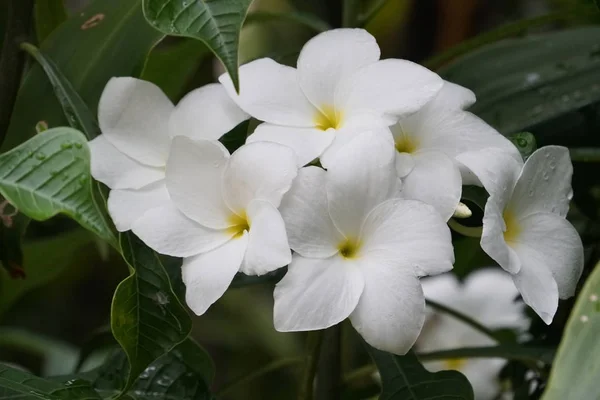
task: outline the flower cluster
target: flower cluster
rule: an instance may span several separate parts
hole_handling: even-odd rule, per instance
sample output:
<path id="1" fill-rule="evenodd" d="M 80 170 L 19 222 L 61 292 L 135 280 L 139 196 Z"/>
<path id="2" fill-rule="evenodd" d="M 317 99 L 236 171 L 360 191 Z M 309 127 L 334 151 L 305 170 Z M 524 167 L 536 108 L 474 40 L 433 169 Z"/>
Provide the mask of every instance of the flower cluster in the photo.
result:
<path id="1" fill-rule="evenodd" d="M 482 247 L 511 276 L 526 302 L 549 324 L 560 298 L 572 295 L 582 267 L 582 247 L 575 229 L 565 220 L 570 194 L 571 165 L 566 148 L 542 147 L 524 163 L 513 144 L 465 108 L 476 101 L 473 93 L 408 60 L 380 59 L 380 51 L 373 37 L 362 29 L 338 29 L 315 36 L 301 50 L 296 69 L 263 58 L 240 67 L 241 91 L 237 94 L 228 75 L 220 76 L 220 82 L 192 91 L 175 107 L 154 84 L 130 78 L 113 78 L 105 89 L 99 104 L 99 122 L 103 134 L 91 142 L 93 176 L 111 188 L 107 207 L 119 231 L 131 230 L 157 252 L 183 258 L 182 272 L 188 306 L 200 315 L 224 293 L 237 273 L 260 275 L 288 265 L 287 275 L 275 287 L 274 324 L 279 331 L 321 330 L 349 318 L 356 330 L 374 347 L 398 354 L 406 353 L 417 339 L 425 320 L 425 300 L 419 278 L 449 271 L 455 259 L 447 221 L 457 209 L 463 184 L 482 185 L 490 194 L 483 223 Z M 262 122 L 233 155 L 217 139 L 251 116 Z"/>

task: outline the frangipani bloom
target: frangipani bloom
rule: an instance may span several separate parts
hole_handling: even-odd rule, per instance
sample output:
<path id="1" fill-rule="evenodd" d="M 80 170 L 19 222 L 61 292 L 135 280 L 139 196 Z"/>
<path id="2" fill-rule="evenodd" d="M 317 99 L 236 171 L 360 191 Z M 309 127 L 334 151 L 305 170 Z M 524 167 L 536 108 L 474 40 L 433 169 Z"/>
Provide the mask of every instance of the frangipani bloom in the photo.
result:
<path id="1" fill-rule="evenodd" d="M 558 306 L 558 298 L 567 298 L 573 295 L 583 267 L 583 247 L 578 233 L 566 219 L 570 199 L 572 195 L 571 183 L 572 169 L 568 149 L 558 146 L 546 146 L 535 151 L 523 165 L 497 151 L 489 149 L 460 155 L 458 160 L 475 172 L 490 195 L 485 207 L 481 245 L 485 252 L 503 268 L 510 273 L 517 288 L 525 301 L 547 324 L 551 322 Z"/>
<path id="2" fill-rule="evenodd" d="M 297 69 L 279 64 L 268 58 L 256 60 L 240 67 L 240 94 L 236 94 L 229 76 L 225 74 L 219 78 L 232 97 L 244 111 L 263 122 L 247 141 L 270 141 L 287 145 L 296 151 L 301 166 L 320 156 L 322 165 L 327 167 L 333 154 L 355 135 L 378 125 L 388 126 L 394 124 L 399 117 L 415 112 L 435 96 L 444 82 L 438 75 L 412 62 L 396 59 L 379 60 L 380 51 L 374 37 L 363 29 L 336 29 L 319 34 L 305 44 L 298 58 Z"/>
<path id="3" fill-rule="evenodd" d="M 434 206 L 446 220 L 451 217 L 460 200 L 463 181 L 459 164 L 454 158 L 462 153 L 487 148 L 495 148 L 507 152 L 516 159 L 521 159 L 518 151 L 511 142 L 472 113 L 462 110 L 475 102 L 475 95 L 470 90 L 445 81 L 442 89 L 434 99 L 417 112 L 400 120 L 400 122 L 391 128 L 397 152 L 397 171 L 403 182 L 403 194 L 405 198 L 423 201 Z M 465 184 L 477 183 L 469 179 L 469 175 L 465 174 Z"/>
<path id="4" fill-rule="evenodd" d="M 301 169 L 293 186 L 282 202 L 281 211 L 285 221 L 291 248 L 296 252 L 287 273 L 275 288 L 274 323 L 278 331 L 318 330 L 332 326 L 349 317 L 353 325 L 369 344 L 377 348 L 398 354 L 404 354 L 414 343 L 422 327 L 425 314 L 425 303 L 419 279 L 422 275 L 437 274 L 450 270 L 454 260 L 450 234 L 445 222 L 432 206 L 417 201 L 398 199 L 398 183 L 394 163 L 394 151 L 390 135 L 368 132 L 357 136 L 340 151 L 330 163 L 328 171 L 312 166 Z"/>
<path id="5" fill-rule="evenodd" d="M 108 209 L 117 229 L 122 232 L 131 229 L 134 222 L 143 217 L 146 211 L 170 202 L 165 185 L 165 169 L 172 138 L 177 135 L 184 135 L 197 139 L 217 139 L 249 117 L 229 97 L 220 84 L 210 84 L 191 92 L 175 107 L 163 92 L 152 83 L 128 77 L 111 78 L 106 86 L 99 101 L 98 119 L 102 135 L 89 142 L 91 153 L 91 170 L 93 177 L 107 185 L 111 190 L 108 200 Z"/>
<path id="6" fill-rule="evenodd" d="M 294 152 L 285 146 L 267 142 L 247 144 L 241 147 L 230 156 L 225 147 L 217 141 L 200 140 L 196 141 L 182 136 L 174 137 L 166 168 L 166 186 L 173 202 L 148 210 L 144 217 L 133 224 L 133 232 L 152 248 L 161 253 L 184 258 L 182 268 L 182 277 L 186 287 L 186 303 L 199 316 L 226 291 L 237 271 L 250 275 L 261 275 L 286 265 L 291 261 L 291 253 L 287 239 L 284 222 L 277 208 L 283 195 L 288 191 L 297 173 L 297 163 Z"/>
<path id="7" fill-rule="evenodd" d="M 501 271 L 490 269 L 484 269 L 471 273 L 461 285 L 453 274 L 446 274 L 421 280 L 426 298 L 456 310 L 492 329 L 511 329 L 522 330 L 526 328 L 527 322 L 522 313 L 523 305 L 515 300 L 519 294 L 510 277 Z M 416 347 L 419 351 L 428 352 L 467 347 L 492 346 L 496 344 L 491 338 L 461 321 L 449 315 L 432 311 L 428 316 L 423 331 L 417 340 Z M 425 362 L 426 368 L 434 372 L 441 370 L 452 369 L 458 370 L 467 376 L 472 385 L 477 400 L 494 400 L 501 389 L 498 374 L 507 361 L 502 359 L 468 358 L 466 359 L 450 359 L 442 361 Z"/>

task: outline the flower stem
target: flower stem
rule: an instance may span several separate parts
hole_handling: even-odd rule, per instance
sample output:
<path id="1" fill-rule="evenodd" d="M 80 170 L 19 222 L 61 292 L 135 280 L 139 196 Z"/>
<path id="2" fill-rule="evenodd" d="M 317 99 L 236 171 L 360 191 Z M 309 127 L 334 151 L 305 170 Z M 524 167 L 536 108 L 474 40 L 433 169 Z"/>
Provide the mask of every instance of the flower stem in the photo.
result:
<path id="1" fill-rule="evenodd" d="M 341 364 L 341 325 L 339 324 L 325 330 L 322 348 L 318 366 L 316 386 L 316 400 L 337 400 L 340 398 Z"/>
<path id="2" fill-rule="evenodd" d="M 301 382 L 298 395 L 298 400 L 313 400 L 313 387 L 318 364 L 321 347 L 324 335 L 324 330 L 319 331 L 312 331 L 308 332 L 307 341 L 307 351 L 304 360 L 304 371 Z"/>
<path id="3" fill-rule="evenodd" d="M 489 337 L 496 342 L 501 342 L 501 341 L 494 332 L 477 321 L 454 309 L 441 304 L 431 300 L 426 300 L 427 305 L 439 311 L 447 314 L 461 321 L 484 334 Z"/>
<path id="4" fill-rule="evenodd" d="M 481 238 L 482 234 L 482 227 L 471 227 L 465 226 L 461 224 L 455 219 L 451 218 L 448 222 L 448 226 L 453 230 L 458 233 L 466 237 Z"/>
<path id="5" fill-rule="evenodd" d="M 358 17 L 360 10 L 360 4 L 361 6 L 360 0 L 344 0 L 343 3 L 342 19 L 342 23 L 343 27 L 354 27 L 358 26 Z"/>
<path id="6" fill-rule="evenodd" d="M 285 358 L 278 360 L 272 362 L 259 369 L 254 372 L 232 382 L 226 385 L 217 393 L 219 397 L 225 397 L 240 388 L 246 385 L 254 380 L 279 369 L 302 363 L 305 359 L 302 357 L 296 357 L 292 358 Z"/>
<path id="7" fill-rule="evenodd" d="M 364 26 L 374 17 L 375 17 L 387 2 L 389 0 L 374 0 L 371 6 L 366 12 L 359 14 L 358 18 L 357 18 L 360 26 Z"/>

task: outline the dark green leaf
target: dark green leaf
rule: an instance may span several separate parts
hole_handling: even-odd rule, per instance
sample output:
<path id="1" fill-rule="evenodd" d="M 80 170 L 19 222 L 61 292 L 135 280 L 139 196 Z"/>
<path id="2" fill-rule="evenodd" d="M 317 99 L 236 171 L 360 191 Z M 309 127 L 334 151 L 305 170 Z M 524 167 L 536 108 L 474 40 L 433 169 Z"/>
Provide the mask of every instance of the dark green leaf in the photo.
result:
<path id="1" fill-rule="evenodd" d="M 100 396 L 88 383 L 81 380 L 73 380 L 65 383 L 65 385 L 52 381 L 40 378 L 26 372 L 19 370 L 0 364 L 0 400 L 35 400 L 39 399 L 46 400 L 101 400 Z"/>
<path id="2" fill-rule="evenodd" d="M 13 279 L 24 278 L 26 274 L 23 264 L 23 259 L 22 240 L 30 220 L 30 219 L 21 213 L 4 199 L 0 205 L 0 214 L 1 219 L 0 226 L 0 261 L 5 269 Z"/>
<path id="3" fill-rule="evenodd" d="M 79 132 L 70 128 L 56 128 L 41 133 L 14 149 L 0 156 L 0 193 L 21 212 L 34 220 L 46 220 L 60 213 L 67 215 L 105 240 L 114 243 L 115 238 L 109 224 L 93 199 L 91 190 L 90 155 L 85 137 Z"/>
<path id="4" fill-rule="evenodd" d="M 600 36 L 600 27 L 587 27 L 502 41 L 488 46 L 465 56 L 439 71 L 445 79 L 469 88 L 476 93 L 478 100 L 470 110 L 485 120 L 504 134 L 523 131 L 529 131 L 532 126 L 593 103 L 600 101 Z"/>
<path id="5" fill-rule="evenodd" d="M 231 153 L 232 153 L 244 144 L 247 138 L 250 121 L 248 120 L 242 122 L 230 131 L 221 137 L 219 140 L 227 149 Z"/>
<path id="6" fill-rule="evenodd" d="M 191 320 L 186 310 L 181 304 L 172 289 L 169 278 L 157 255 L 130 232 L 121 235 L 121 246 L 124 258 L 132 268 L 132 274 L 119 284 L 114 295 L 111 313 L 111 325 L 114 337 L 126 352 L 130 365 L 129 374 L 122 391 L 127 391 L 142 372 L 153 362 L 185 339 L 191 331 Z"/>
<path id="7" fill-rule="evenodd" d="M 89 141 L 101 133 L 94 116 L 90 111 L 77 92 L 51 59 L 45 56 L 41 51 L 31 44 L 23 43 L 20 47 L 29 53 L 42 67 L 52 85 L 53 85 L 55 94 L 62 107 L 65 116 L 72 127 L 85 133 Z"/>
<path id="8" fill-rule="evenodd" d="M 41 51 L 51 59 L 88 106 L 92 114 L 96 115 L 99 98 L 108 80 L 115 76 L 138 76 L 149 50 L 164 36 L 147 25 L 141 9 L 141 0 L 97 0 L 88 7 L 62 24 L 41 46 Z M 45 121 L 50 128 L 67 124 L 59 102 L 54 99 L 53 87 L 40 65 L 33 67 L 26 75 L 18 95 L 5 141 L 2 146 L 3 151 L 14 147 L 36 134 L 35 126 L 40 121 Z"/>
<path id="9" fill-rule="evenodd" d="M 464 400 L 474 400 L 472 387 L 466 377 L 457 371 L 444 371 L 432 373 L 425 369 L 412 351 L 403 356 L 397 356 L 369 347 L 368 349 L 381 375 L 382 385 L 382 391 L 379 400 L 423 400 L 432 399 L 441 400 L 445 399 Z"/>
<path id="10" fill-rule="evenodd" d="M 144 14 L 149 23 L 162 32 L 170 35 L 192 37 L 203 41 L 221 61 L 230 75 L 236 89 L 239 89 L 238 64 L 238 51 L 240 31 L 246 17 L 247 12 L 252 0 L 225 0 L 215 1 L 193 0 L 143 0 Z"/>
<path id="11" fill-rule="evenodd" d="M 38 43 L 42 43 L 57 27 L 67 20 L 68 16 L 64 5 L 63 0 L 36 0 L 34 8 L 34 15 L 35 25 Z"/>
<path id="12" fill-rule="evenodd" d="M 183 39 L 177 43 L 169 45 L 160 45 L 155 47 L 149 55 L 143 71 L 140 78 L 154 83 L 161 88 L 166 95 L 173 101 L 177 101 L 183 96 L 186 86 L 194 75 L 201 61 L 207 57 L 210 53 L 205 44 L 199 41 L 191 39 Z"/>
<path id="13" fill-rule="evenodd" d="M 600 365 L 597 361 L 600 357 L 600 342 L 597 337 L 600 329 L 600 263 L 595 266 L 594 270 L 586 282 L 571 313 L 552 368 L 547 388 L 542 399 L 547 400 L 586 399 L 600 399 L 600 385 L 598 385 L 598 377 L 600 373 Z"/>
<path id="14" fill-rule="evenodd" d="M 284 13 L 263 11 L 258 11 L 247 14 L 246 24 L 250 24 L 256 22 L 270 21 L 277 20 L 293 22 L 302 26 L 304 26 L 318 33 L 332 29 L 327 22 L 322 20 L 313 14 L 302 12 L 288 12 Z"/>
<path id="15" fill-rule="evenodd" d="M 523 159 L 526 160 L 537 148 L 536 140 L 533 134 L 529 132 L 521 132 L 508 135 L 507 137 L 515 146 L 519 151 Z"/>
<path id="16" fill-rule="evenodd" d="M 459 348 L 428 353 L 422 353 L 417 356 L 423 361 L 459 358 L 500 358 L 512 360 L 516 360 L 530 362 L 536 362 L 540 361 L 546 364 L 550 364 L 553 362 L 555 349 L 546 347 L 533 347 L 515 344 L 502 344 L 504 345 L 481 347 L 471 347 Z"/>

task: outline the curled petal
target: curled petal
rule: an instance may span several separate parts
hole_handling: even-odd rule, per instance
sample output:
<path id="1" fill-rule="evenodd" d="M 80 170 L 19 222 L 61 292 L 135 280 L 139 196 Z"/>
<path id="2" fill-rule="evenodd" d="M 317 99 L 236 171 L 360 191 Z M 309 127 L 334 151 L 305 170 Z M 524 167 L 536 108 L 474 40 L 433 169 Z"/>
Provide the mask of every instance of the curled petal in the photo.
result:
<path id="1" fill-rule="evenodd" d="M 494 196 L 490 196 L 485 207 L 483 221 L 483 228 L 481 240 L 481 248 L 504 269 L 513 274 L 517 273 L 521 267 L 521 263 L 513 250 L 507 244 L 504 237 L 504 234 L 507 228 L 504 219 L 503 212 Z"/>

